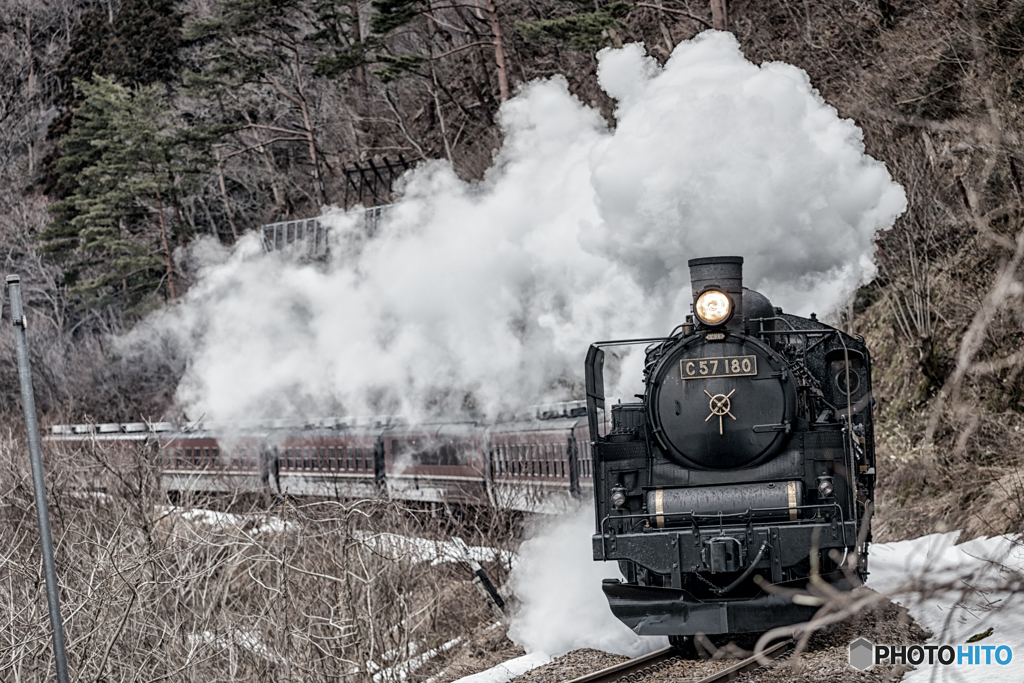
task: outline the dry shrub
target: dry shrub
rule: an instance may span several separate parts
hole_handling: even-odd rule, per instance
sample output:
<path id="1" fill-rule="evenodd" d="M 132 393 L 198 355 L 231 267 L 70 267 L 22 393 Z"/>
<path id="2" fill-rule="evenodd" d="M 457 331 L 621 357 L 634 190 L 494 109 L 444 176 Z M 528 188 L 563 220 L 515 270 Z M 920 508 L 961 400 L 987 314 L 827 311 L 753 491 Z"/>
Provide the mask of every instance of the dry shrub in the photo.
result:
<path id="1" fill-rule="evenodd" d="M 467 535 L 471 544 L 507 540 L 508 527 L 473 515 L 458 516 L 381 499 L 340 502 L 228 498 L 167 502 L 147 447 L 116 448 L 99 443 L 77 448 L 51 443 L 45 448 L 49 495 L 71 673 L 79 680 L 268 681 L 293 680 L 360 681 L 418 680 L 438 671 L 459 652 L 453 641 L 490 626 L 496 620 L 470 584 L 471 573 L 442 551 L 452 530 Z M 0 521 L 0 620 L 0 678 L 13 681 L 37 680 L 53 669 L 30 478 L 23 441 L 10 436 L 0 444 L 0 474 L 6 483 Z M 498 583 L 507 568 L 493 561 L 487 566 Z"/>

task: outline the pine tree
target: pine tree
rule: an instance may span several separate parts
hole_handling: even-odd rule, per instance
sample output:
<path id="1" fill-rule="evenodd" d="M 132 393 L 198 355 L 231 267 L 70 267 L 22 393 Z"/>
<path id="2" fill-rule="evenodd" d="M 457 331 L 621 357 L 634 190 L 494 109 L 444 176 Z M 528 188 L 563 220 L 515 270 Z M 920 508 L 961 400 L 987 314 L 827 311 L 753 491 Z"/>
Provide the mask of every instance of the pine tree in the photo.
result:
<path id="1" fill-rule="evenodd" d="M 44 251 L 65 267 L 65 281 L 91 305 L 123 304 L 129 314 L 154 304 L 161 293 L 174 299 L 178 293 L 171 246 L 176 234 L 180 243 L 186 241 L 180 216 L 180 198 L 188 192 L 189 181 L 201 169 L 200 152 L 194 146 L 198 141 L 173 126 L 158 86 L 149 86 L 132 91 L 106 78 L 96 77 L 91 84 L 80 80 L 74 86 L 85 96 L 63 141 L 64 155 L 57 163 L 65 198 L 51 206 L 53 221 L 41 235 Z"/>
<path id="2" fill-rule="evenodd" d="M 517 30 L 526 42 L 541 42 L 548 41 L 564 43 L 575 49 L 592 52 L 609 45 L 621 44 L 618 34 L 626 30 L 625 25 L 619 20 L 625 17 L 632 8 L 628 3 L 616 1 L 591 11 L 574 13 L 566 16 L 530 22 L 517 22 Z"/>

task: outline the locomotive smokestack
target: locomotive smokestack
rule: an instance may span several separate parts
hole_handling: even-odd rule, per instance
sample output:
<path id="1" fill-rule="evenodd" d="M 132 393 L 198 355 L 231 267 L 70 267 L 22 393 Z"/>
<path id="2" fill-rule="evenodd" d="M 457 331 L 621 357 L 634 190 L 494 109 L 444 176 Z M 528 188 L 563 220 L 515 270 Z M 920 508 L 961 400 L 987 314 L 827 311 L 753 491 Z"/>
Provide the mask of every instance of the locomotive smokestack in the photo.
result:
<path id="1" fill-rule="evenodd" d="M 692 259 L 688 261 L 695 313 L 704 324 L 711 326 L 723 325 L 727 329 L 743 329 L 743 295 L 742 272 L 743 256 L 722 256 Z M 720 323 L 714 323 L 714 311 L 710 317 L 702 314 L 702 309 L 698 301 L 704 292 L 717 291 L 726 294 L 730 300 L 729 309 Z"/>

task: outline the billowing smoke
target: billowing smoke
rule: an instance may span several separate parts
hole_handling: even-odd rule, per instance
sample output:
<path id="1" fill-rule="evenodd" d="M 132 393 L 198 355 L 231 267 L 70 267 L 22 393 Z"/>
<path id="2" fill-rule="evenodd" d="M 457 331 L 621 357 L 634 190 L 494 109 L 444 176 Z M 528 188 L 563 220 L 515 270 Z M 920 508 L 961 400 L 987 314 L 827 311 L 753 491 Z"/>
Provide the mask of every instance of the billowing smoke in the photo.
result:
<path id="1" fill-rule="evenodd" d="M 802 70 L 778 62 L 757 66 L 745 60 L 731 34 L 710 31 L 679 45 L 663 68 L 637 44 L 599 54 L 599 83 L 618 103 L 614 128 L 570 94 L 562 77 L 531 83 L 500 109 L 505 142 L 483 182 L 463 183 L 446 162 L 427 163 L 407 175 L 404 195 L 371 240 L 362 238 L 358 212 L 331 211 L 324 220 L 334 228 L 330 263 L 303 266 L 283 255 L 262 256 L 253 236 L 229 252 L 211 243 L 198 245 L 192 261 L 204 264 L 185 300 L 135 332 L 135 340 L 156 331 L 177 336 L 189 362 L 176 398 L 190 417 L 232 418 L 375 412 L 494 414 L 500 410 L 579 395 L 584 353 L 592 340 L 666 334 L 689 312 L 687 258 L 738 253 L 746 258 L 745 282 L 793 313 L 828 312 L 872 273 L 873 237 L 905 209 L 905 196 L 880 163 L 865 155 L 860 130 L 824 103 Z M 618 390 L 631 396 L 640 377 L 632 370 Z"/>
<path id="2" fill-rule="evenodd" d="M 611 613 L 601 587 L 602 578 L 621 577 L 616 562 L 593 562 L 591 540 L 594 529 L 593 506 L 583 505 L 570 514 L 553 516 L 535 536 L 521 545 L 517 564 L 509 580 L 521 605 L 510 623 L 509 636 L 529 653 L 540 652 L 555 656 L 574 649 L 587 647 L 632 656 L 669 645 L 665 637 L 638 637 Z"/>

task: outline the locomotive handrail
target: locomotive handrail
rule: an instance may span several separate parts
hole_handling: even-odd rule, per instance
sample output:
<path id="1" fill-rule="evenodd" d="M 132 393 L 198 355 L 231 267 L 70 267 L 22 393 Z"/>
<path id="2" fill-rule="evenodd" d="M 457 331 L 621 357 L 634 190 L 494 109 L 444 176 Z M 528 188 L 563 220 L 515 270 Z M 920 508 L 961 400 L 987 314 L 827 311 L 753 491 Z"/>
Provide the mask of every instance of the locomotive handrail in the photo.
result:
<path id="1" fill-rule="evenodd" d="M 772 317 L 768 317 L 758 318 L 749 319 L 748 322 L 754 322 L 761 323 L 771 321 L 781 321 L 790 327 L 791 331 L 793 329 L 793 325 L 789 320 L 784 317 L 780 316 L 776 316 Z M 762 328 L 760 331 L 762 333 L 767 332 Z"/>
<path id="2" fill-rule="evenodd" d="M 741 517 L 745 516 L 747 525 L 754 521 L 754 513 L 759 512 L 820 509 L 833 508 L 837 511 L 838 524 L 842 529 L 844 547 L 849 545 L 846 530 L 846 522 L 842 507 L 837 502 L 833 503 L 759 508 L 748 508 L 745 512 L 735 513 L 699 513 L 689 512 L 665 513 L 664 517 L 688 517 L 699 535 L 700 529 L 696 522 L 696 518 L 708 518 L 720 520 L 725 517 Z M 606 515 L 601 521 L 602 551 L 602 561 L 608 561 L 606 540 L 609 535 L 606 529 L 607 524 L 610 520 L 641 519 L 647 520 L 653 516 L 649 513 L 636 513 L 627 515 Z M 810 520 L 774 520 L 771 524 L 782 526 L 800 526 Z M 653 533 L 666 530 L 662 529 Z"/>
<path id="3" fill-rule="evenodd" d="M 609 346 L 630 345 L 668 341 L 675 338 L 670 336 L 668 337 L 663 337 L 641 338 L 621 340 L 610 340 L 595 342 L 590 345 L 601 348 Z"/>
<path id="4" fill-rule="evenodd" d="M 836 330 L 831 330 L 827 328 L 823 328 L 821 329 L 801 329 L 779 330 L 765 330 L 761 333 L 766 334 L 782 335 L 789 334 L 818 334 L 826 336 L 830 336 L 840 331 Z"/>

